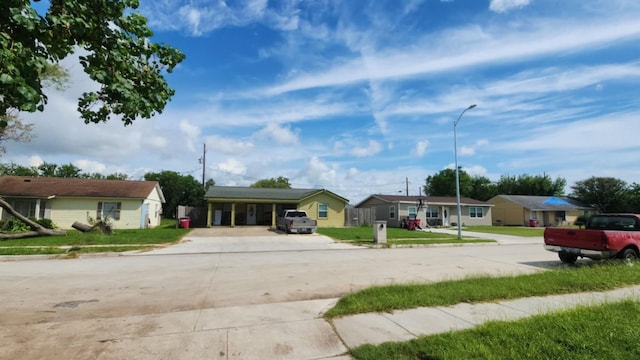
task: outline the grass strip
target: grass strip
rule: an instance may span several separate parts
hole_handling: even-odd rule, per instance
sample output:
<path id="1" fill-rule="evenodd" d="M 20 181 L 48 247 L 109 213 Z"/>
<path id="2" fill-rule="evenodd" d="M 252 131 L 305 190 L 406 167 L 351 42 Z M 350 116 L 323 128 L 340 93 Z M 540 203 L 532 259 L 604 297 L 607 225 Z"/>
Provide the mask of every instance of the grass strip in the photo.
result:
<path id="1" fill-rule="evenodd" d="M 485 276 L 425 284 L 414 284 L 377 286 L 365 289 L 341 298 L 336 305 L 324 315 L 328 318 L 346 315 L 370 312 L 381 312 L 419 307 L 452 305 L 463 302 L 482 302 L 552 294 L 559 294 L 589 291 L 603 291 L 631 285 L 640 284 L 640 264 L 635 262 L 632 266 L 620 261 L 601 262 L 593 263 L 524 275 L 495 277 Z"/>
<path id="2" fill-rule="evenodd" d="M 145 250 L 153 247 L 145 244 L 144 246 L 110 246 L 90 247 L 92 246 L 84 247 L 75 247 L 70 250 L 66 248 L 54 247 L 20 247 L 16 246 L 10 247 L 0 247 L 0 255 L 50 255 L 80 253 L 94 253 L 119 252 Z"/>
<path id="3" fill-rule="evenodd" d="M 359 226 L 361 227 L 337 228 L 318 228 L 317 233 L 339 240 L 362 242 L 373 242 L 373 228 L 370 226 Z M 387 240 L 402 239 L 436 239 L 440 240 L 445 239 L 457 240 L 457 236 L 439 233 L 434 233 L 426 231 L 410 231 L 406 229 L 394 228 L 387 228 Z"/>
<path id="4" fill-rule="evenodd" d="M 527 237 L 542 237 L 544 232 L 544 227 L 523 227 L 501 226 L 465 226 L 463 230 L 467 231 L 476 232 L 495 234 L 516 236 Z"/>
<path id="5" fill-rule="evenodd" d="M 640 303 L 629 300 L 620 302 L 587 307 L 581 307 L 551 314 L 539 315 L 512 322 L 495 321 L 467 330 L 428 336 L 401 343 L 385 343 L 378 346 L 364 345 L 351 350 L 351 354 L 357 359 L 410 359 L 414 360 L 503 359 L 515 360 L 524 359 L 604 359 L 613 360 L 640 359 L 640 349 L 637 345 L 637 341 L 640 337 Z"/>
<path id="6" fill-rule="evenodd" d="M 46 247 L 72 245 L 70 246 L 87 245 L 107 245 L 130 244 L 162 244 L 176 242 L 190 231 L 190 229 L 160 228 L 152 229 L 127 229 L 115 230 L 113 234 L 109 235 L 96 232 L 83 233 L 76 230 L 68 230 L 66 236 L 50 236 L 8 240 L 0 241 L 0 246 L 14 246 L 18 247 L 31 246 L 41 246 Z"/>

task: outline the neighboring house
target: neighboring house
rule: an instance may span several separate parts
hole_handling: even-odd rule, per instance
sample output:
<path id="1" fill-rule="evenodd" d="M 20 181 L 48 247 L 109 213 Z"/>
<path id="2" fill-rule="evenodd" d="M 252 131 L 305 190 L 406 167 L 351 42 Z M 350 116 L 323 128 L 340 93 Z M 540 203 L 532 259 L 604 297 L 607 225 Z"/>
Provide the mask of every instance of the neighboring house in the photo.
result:
<path id="1" fill-rule="evenodd" d="M 386 220 L 388 227 L 401 227 L 404 220 L 415 215 L 422 225 L 427 223 L 431 226 L 450 226 L 457 223 L 457 199 L 453 197 L 382 195 L 371 195 L 354 207 L 359 208 L 375 208 L 375 220 Z M 461 224 L 469 226 L 476 225 L 492 225 L 492 204 L 468 198 L 460 198 L 461 210 Z"/>
<path id="2" fill-rule="evenodd" d="M 578 216 L 583 215 L 588 215 L 596 212 L 596 209 L 572 199 L 564 197 L 542 196 L 510 195 L 498 195 L 487 201 L 494 204 L 493 215 L 494 225 L 521 226 L 530 226 L 534 225 L 547 226 L 554 226 L 566 224 L 573 224 Z"/>
<path id="3" fill-rule="evenodd" d="M 207 226 L 217 226 L 221 225 L 233 227 L 239 225 L 266 225 L 276 228 L 276 215 L 285 209 L 296 209 L 305 210 L 311 218 L 316 219 L 319 227 L 342 227 L 345 223 L 345 210 L 348 200 L 336 194 L 324 189 L 284 189 L 218 186 L 211 186 L 204 196 L 208 206 Z"/>
<path id="4" fill-rule="evenodd" d="M 0 195 L 19 213 L 28 217 L 49 219 L 60 228 L 69 229 L 74 222 L 87 223 L 89 218 L 99 220 L 108 218 L 116 229 L 127 229 L 153 227 L 160 225 L 162 210 L 162 205 L 165 201 L 164 196 L 157 181 L 102 180 L 71 178 L 4 176 L 3 176 L 0 179 Z M 6 220 L 12 216 L 0 208 L 0 218 Z"/>

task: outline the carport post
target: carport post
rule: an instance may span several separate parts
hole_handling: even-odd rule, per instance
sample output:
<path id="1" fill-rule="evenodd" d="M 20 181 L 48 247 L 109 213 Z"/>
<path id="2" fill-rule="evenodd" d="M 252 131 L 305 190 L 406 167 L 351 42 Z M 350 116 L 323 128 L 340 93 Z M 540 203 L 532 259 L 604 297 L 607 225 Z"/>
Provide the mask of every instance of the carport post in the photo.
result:
<path id="1" fill-rule="evenodd" d="M 231 219 L 230 223 L 230 227 L 235 227 L 235 217 L 236 207 L 236 203 L 232 203 Z"/>
<path id="2" fill-rule="evenodd" d="M 272 205 L 272 209 L 271 213 L 272 217 L 271 222 L 271 226 L 272 228 L 276 228 L 276 215 L 277 217 L 276 210 L 276 205 L 274 202 Z"/>

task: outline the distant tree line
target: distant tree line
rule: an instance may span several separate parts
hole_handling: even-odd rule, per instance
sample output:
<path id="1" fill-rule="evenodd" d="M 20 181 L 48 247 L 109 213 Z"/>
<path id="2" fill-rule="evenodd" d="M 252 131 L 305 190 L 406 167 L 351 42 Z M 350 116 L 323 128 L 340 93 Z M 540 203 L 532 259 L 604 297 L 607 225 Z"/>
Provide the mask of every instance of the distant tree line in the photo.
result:
<path id="1" fill-rule="evenodd" d="M 485 176 L 471 176 L 463 170 L 459 168 L 460 196 L 486 201 L 497 195 L 560 196 L 564 196 L 564 190 L 567 184 L 564 178 L 553 179 L 546 174 L 540 175 L 531 175 L 525 174 L 516 176 L 504 175 L 495 183 Z M 627 212 L 640 213 L 640 185 L 636 183 L 629 184 L 622 180 L 610 177 L 593 177 L 576 182 L 571 188 L 572 192 L 566 196 L 595 207 L 602 212 Z M 427 177 L 425 181 L 424 192 L 430 196 L 456 196 L 455 169 L 445 169 L 435 174 Z"/>

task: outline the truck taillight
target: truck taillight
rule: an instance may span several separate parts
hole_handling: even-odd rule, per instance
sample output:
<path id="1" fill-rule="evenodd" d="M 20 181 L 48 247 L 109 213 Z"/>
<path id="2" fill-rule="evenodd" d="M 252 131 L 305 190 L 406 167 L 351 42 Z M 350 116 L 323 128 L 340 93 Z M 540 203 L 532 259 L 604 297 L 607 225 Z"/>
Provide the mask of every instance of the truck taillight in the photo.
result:
<path id="1" fill-rule="evenodd" d="M 605 233 L 603 231 L 601 234 L 601 247 L 604 249 L 608 249 L 608 239 Z"/>

